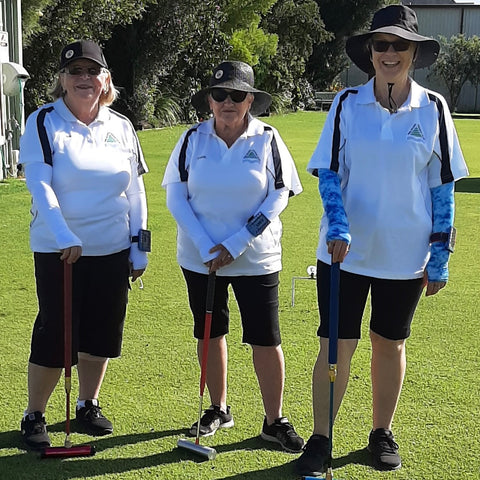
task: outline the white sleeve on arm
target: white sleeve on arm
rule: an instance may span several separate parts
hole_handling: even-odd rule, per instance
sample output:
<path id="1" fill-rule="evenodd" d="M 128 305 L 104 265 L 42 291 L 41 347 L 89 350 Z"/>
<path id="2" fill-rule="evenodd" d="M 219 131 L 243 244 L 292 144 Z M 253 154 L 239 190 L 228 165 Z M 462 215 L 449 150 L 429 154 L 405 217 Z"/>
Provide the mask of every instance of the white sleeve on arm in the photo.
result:
<path id="1" fill-rule="evenodd" d="M 26 184 L 32 196 L 33 201 L 38 213 L 45 222 L 53 235 L 59 249 L 60 250 L 74 246 L 82 246 L 82 242 L 69 228 L 63 216 L 55 193 L 51 186 L 52 172 L 52 167 L 44 162 L 34 162 L 24 164 L 25 168 Z"/>
<path id="2" fill-rule="evenodd" d="M 273 177 L 269 175 L 269 192 L 268 194 L 253 216 L 254 216 L 260 213 L 270 222 L 280 215 L 281 213 L 287 206 L 289 197 L 289 188 L 285 187 L 279 189 L 275 189 Z M 221 242 L 222 244 L 235 259 L 242 254 L 251 243 L 255 237 L 247 228 L 245 225 L 244 227 L 233 235 Z"/>
<path id="3" fill-rule="evenodd" d="M 212 254 L 208 252 L 215 244 L 203 227 L 194 213 L 188 200 L 187 182 L 175 182 L 166 184 L 166 199 L 167 207 L 176 221 L 177 225 L 188 235 L 198 250 L 204 263 L 210 261 L 218 255 L 218 252 Z"/>
<path id="4" fill-rule="evenodd" d="M 131 236 L 137 236 L 140 229 L 147 229 L 147 207 L 145 191 L 143 179 L 142 175 L 136 175 L 136 172 L 132 172 L 132 178 L 126 194 L 130 207 L 129 213 L 130 233 Z M 131 243 L 130 254 L 130 260 L 135 270 L 146 269 L 148 262 L 147 252 L 140 251 L 138 247 L 138 242 Z"/>

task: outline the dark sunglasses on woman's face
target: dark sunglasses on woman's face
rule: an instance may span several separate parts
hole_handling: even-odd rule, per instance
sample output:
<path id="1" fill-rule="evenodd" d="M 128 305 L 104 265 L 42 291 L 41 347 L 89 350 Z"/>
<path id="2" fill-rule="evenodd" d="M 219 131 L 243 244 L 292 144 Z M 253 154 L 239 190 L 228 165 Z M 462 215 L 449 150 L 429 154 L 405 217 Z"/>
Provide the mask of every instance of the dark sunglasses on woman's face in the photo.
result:
<path id="1" fill-rule="evenodd" d="M 372 45 L 373 49 L 377 52 L 386 52 L 391 45 L 396 52 L 400 52 L 408 50 L 410 46 L 410 42 L 406 40 L 398 40 L 391 42 L 380 40 L 372 40 Z"/>
<path id="2" fill-rule="evenodd" d="M 228 90 L 217 88 L 213 88 L 210 93 L 214 101 L 218 102 L 222 102 L 226 100 L 228 95 L 232 101 L 236 103 L 240 103 L 244 101 L 246 97 L 248 92 L 235 90 Z"/>
<path id="3" fill-rule="evenodd" d="M 66 67 L 65 70 L 66 73 L 72 76 L 81 76 L 87 74 L 90 76 L 95 76 L 93 77 L 99 76 L 102 72 L 102 68 L 99 66 L 87 67 L 73 66 L 71 67 Z"/>

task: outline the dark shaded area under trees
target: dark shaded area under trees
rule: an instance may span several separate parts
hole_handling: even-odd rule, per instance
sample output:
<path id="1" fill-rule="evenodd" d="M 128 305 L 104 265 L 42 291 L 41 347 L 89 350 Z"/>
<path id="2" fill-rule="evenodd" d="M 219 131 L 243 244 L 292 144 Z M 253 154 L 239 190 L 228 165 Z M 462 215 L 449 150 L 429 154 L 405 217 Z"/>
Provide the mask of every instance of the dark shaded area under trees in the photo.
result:
<path id="1" fill-rule="evenodd" d="M 196 118 L 189 102 L 193 93 L 207 84 L 213 66 L 225 59 L 237 59 L 251 63 L 255 70 L 257 86 L 270 92 L 274 100 L 271 109 L 278 111 L 307 107 L 312 100 L 314 89 L 327 89 L 348 62 L 344 53 L 344 38 L 369 23 L 372 13 L 382 2 L 372 0 L 361 2 L 349 0 L 207 0 L 200 2 L 189 0 L 55 0 L 23 0 L 24 46 L 24 64 L 31 76 L 25 90 L 25 108 L 27 114 L 49 100 L 47 92 L 55 77 L 60 49 L 66 44 L 80 38 L 90 38 L 103 45 L 115 84 L 122 94 L 113 107 L 130 117 L 137 128 L 170 125 L 180 122 L 194 122 Z"/>

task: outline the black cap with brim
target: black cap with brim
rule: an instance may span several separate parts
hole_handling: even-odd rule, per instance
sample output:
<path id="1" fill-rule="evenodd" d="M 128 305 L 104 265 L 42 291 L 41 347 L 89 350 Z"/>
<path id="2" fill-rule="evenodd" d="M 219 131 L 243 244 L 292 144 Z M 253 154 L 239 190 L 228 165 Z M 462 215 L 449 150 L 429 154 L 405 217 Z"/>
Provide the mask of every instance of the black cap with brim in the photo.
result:
<path id="1" fill-rule="evenodd" d="M 108 68 L 106 61 L 101 48 L 95 42 L 88 40 L 81 40 L 72 43 L 64 47 L 61 53 L 59 70 L 63 69 L 71 62 L 78 59 L 87 59 L 95 62 L 104 68 Z"/>
<path id="2" fill-rule="evenodd" d="M 418 34 L 418 26 L 415 12 L 410 8 L 400 5 L 392 5 L 379 10 L 374 16 L 370 31 L 366 33 L 352 36 L 346 41 L 346 53 L 355 64 L 363 71 L 369 74 L 374 74 L 374 68 L 370 58 L 369 44 L 371 36 L 377 33 L 381 33 L 392 34 L 409 41 L 415 42 L 417 45 L 416 57 L 414 63 L 414 68 L 424 68 L 433 64 L 437 59 L 440 49 L 440 45 L 435 39 Z"/>
<path id="3" fill-rule="evenodd" d="M 210 107 L 207 98 L 210 91 L 215 88 L 221 88 L 248 92 L 253 93 L 254 99 L 250 109 L 251 115 L 259 115 L 265 112 L 271 104 L 271 97 L 268 93 L 254 88 L 254 77 L 252 68 L 243 62 L 235 61 L 225 61 L 218 65 L 214 70 L 208 86 L 193 95 L 191 102 L 197 112 L 204 113 L 210 111 Z"/>

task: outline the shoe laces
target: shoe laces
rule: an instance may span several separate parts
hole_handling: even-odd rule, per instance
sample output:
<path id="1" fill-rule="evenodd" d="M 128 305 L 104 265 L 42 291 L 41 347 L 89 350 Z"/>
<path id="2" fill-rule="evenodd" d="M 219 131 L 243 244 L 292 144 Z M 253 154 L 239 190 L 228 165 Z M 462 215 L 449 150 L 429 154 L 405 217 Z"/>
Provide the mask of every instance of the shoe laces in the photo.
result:
<path id="1" fill-rule="evenodd" d="M 218 410 L 213 406 L 206 410 L 205 410 L 204 414 L 201 419 L 201 425 L 202 425 L 206 426 L 211 424 L 214 420 L 220 417 L 220 416 L 223 412 L 218 408 Z"/>
<path id="2" fill-rule="evenodd" d="M 31 433 L 34 434 L 43 433 L 43 432 L 45 429 L 45 423 L 42 419 L 42 421 L 38 421 L 34 423 L 31 427 Z"/>
<path id="3" fill-rule="evenodd" d="M 376 436 L 376 442 L 375 442 L 378 446 L 378 448 L 386 452 L 391 453 L 395 453 L 399 450 L 399 445 L 395 442 L 392 432 L 387 432 L 377 433 Z"/>
<path id="4" fill-rule="evenodd" d="M 103 417 L 102 413 L 101 412 L 101 407 L 100 407 L 96 405 L 91 405 L 88 409 L 85 414 L 85 417 L 95 418 L 99 418 Z"/>
<path id="5" fill-rule="evenodd" d="M 326 437 L 318 435 L 314 435 L 307 441 L 304 447 L 304 451 L 309 451 L 313 453 L 323 452 L 328 453 L 329 445 L 329 439 Z"/>
<path id="6" fill-rule="evenodd" d="M 294 429 L 293 425 L 287 421 L 286 422 L 278 423 L 276 425 L 279 430 L 280 433 L 285 436 L 289 438 L 293 438 L 298 436 Z"/>

